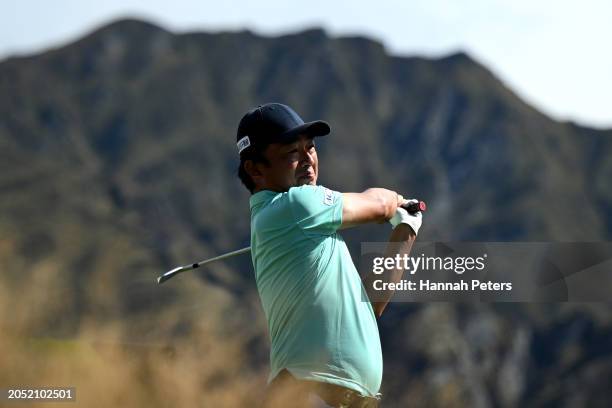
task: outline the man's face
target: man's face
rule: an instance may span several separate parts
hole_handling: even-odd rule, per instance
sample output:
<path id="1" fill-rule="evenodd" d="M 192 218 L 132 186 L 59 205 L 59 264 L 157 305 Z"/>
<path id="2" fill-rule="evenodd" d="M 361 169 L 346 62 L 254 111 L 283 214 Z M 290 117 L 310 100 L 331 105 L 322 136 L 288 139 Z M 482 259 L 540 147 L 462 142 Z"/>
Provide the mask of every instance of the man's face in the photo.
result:
<path id="1" fill-rule="evenodd" d="M 294 143 L 284 144 L 274 143 L 269 145 L 264 152 L 264 156 L 268 159 L 269 165 L 259 163 L 256 165 L 259 173 L 255 182 L 259 189 L 266 189 L 279 192 L 287 191 L 291 187 L 309 184 L 310 185 L 316 185 L 318 174 L 318 160 L 314 142 L 312 137 L 302 135 Z"/>

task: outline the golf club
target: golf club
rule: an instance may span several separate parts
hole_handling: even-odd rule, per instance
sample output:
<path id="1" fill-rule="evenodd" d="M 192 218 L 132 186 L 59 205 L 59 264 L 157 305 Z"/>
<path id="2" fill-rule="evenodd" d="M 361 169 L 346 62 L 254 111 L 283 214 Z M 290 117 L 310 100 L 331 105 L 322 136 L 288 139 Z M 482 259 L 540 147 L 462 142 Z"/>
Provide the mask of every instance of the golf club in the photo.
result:
<path id="1" fill-rule="evenodd" d="M 187 271 L 198 268 L 204 265 L 251 251 L 251 246 L 237 250 L 195 263 L 177 267 L 165 273 L 157 278 L 157 283 L 160 284 L 181 273 Z M 410 213 L 414 213 L 419 211 L 426 212 L 426 204 L 422 201 L 418 201 L 401 207 L 405 209 Z"/>

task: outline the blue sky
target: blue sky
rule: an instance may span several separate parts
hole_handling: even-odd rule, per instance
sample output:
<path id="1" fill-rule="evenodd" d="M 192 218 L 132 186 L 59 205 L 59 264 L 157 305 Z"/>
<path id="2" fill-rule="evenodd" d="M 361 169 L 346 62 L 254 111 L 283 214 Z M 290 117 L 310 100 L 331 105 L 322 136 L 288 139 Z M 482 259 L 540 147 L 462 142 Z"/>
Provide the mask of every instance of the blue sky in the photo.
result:
<path id="1" fill-rule="evenodd" d="M 215 31 L 247 28 L 266 35 L 293 32 L 306 27 L 321 26 L 332 35 L 363 34 L 384 43 L 390 53 L 401 55 L 421 55 L 435 57 L 463 49 L 491 69 L 509 86 L 528 102 L 555 119 L 576 121 L 588 126 L 612 128 L 612 2 L 605 0 L 566 1 L 562 0 L 427 0 L 330 1 L 316 0 L 298 2 L 286 1 L 245 1 L 141 0 L 90 2 L 70 0 L 43 1 L 21 0 L 4 3 L 0 8 L 0 60 L 10 55 L 36 52 L 71 41 L 99 26 L 119 17 L 131 16 L 147 19 L 174 31 Z"/>

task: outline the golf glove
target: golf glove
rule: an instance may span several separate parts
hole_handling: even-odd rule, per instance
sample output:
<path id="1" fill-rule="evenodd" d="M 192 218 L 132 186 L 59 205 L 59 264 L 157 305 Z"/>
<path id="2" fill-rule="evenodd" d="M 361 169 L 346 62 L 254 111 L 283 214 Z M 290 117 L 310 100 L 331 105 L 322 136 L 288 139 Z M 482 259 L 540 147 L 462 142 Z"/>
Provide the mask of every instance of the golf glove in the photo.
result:
<path id="1" fill-rule="evenodd" d="M 394 230 L 399 224 L 408 224 L 412 228 L 417 236 L 422 223 L 422 215 L 421 210 L 411 215 L 408 211 L 401 207 L 397 207 L 395 215 L 389 220 Z M 408 204 L 419 201 L 415 199 L 409 199 L 411 200 L 406 200 L 406 204 Z"/>

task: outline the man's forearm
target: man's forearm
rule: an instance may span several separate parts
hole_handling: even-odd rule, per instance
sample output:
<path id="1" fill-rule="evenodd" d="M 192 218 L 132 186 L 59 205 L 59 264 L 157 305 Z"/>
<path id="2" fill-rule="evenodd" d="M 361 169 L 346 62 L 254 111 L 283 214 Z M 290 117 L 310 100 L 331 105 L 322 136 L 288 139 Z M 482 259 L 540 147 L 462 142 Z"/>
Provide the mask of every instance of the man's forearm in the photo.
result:
<path id="1" fill-rule="evenodd" d="M 398 196 L 396 192 L 380 188 L 370 188 L 361 193 L 343 193 L 342 225 L 339 228 L 344 229 L 373 222 L 380 223 L 388 221 L 394 214 L 397 208 L 398 202 Z"/>
<path id="2" fill-rule="evenodd" d="M 386 283 L 398 283 L 402 278 L 404 269 L 398 268 L 387 271 L 379 276 L 371 272 L 365 277 L 364 282 L 365 287 L 372 304 L 376 318 L 380 317 L 394 293 L 394 290 L 375 290 L 373 284 L 375 280 L 381 280 Z M 390 257 L 409 255 L 413 244 L 416 238 L 416 234 L 410 226 L 405 224 L 400 224 L 392 232 L 389 239 L 389 243 L 384 254 L 385 258 Z"/>

